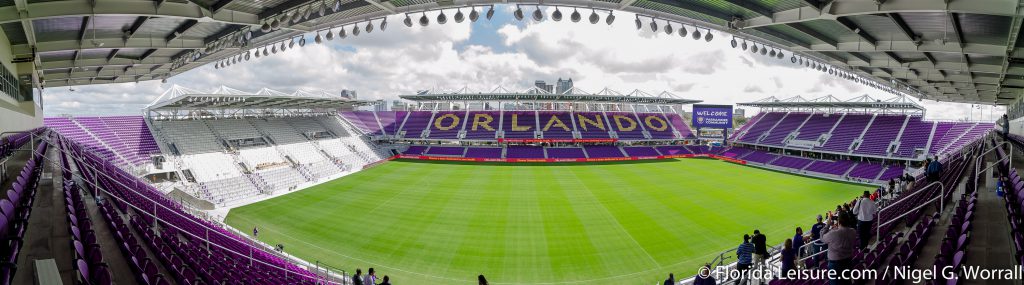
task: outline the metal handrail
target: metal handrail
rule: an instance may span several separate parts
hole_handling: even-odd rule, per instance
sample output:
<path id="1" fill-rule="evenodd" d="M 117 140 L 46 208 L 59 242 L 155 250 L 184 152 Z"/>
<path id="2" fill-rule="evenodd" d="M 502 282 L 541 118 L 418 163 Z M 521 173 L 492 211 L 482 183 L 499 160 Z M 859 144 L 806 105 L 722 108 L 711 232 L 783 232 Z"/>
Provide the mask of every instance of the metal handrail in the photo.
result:
<path id="1" fill-rule="evenodd" d="M 1002 161 L 1007 160 L 1008 167 L 1012 167 L 1012 156 L 1014 148 L 1013 144 L 1004 141 L 997 144 L 991 148 L 976 156 L 975 161 L 976 165 L 975 166 L 975 179 L 977 180 L 980 176 L 983 171 L 986 171 L 997 165 Z M 1009 152 L 1006 153 L 1006 156 L 995 161 L 997 164 L 983 168 L 982 170 L 981 165 L 984 161 L 984 157 L 989 153 L 998 149 L 1001 149 L 1001 145 L 1009 145 Z"/>
<path id="2" fill-rule="evenodd" d="M 890 224 L 911 213 L 935 201 L 936 199 L 940 199 L 940 209 L 944 207 L 944 199 L 942 199 L 945 195 L 945 186 L 939 181 L 935 181 L 927 185 L 926 185 L 914 193 L 910 193 L 907 197 L 902 198 L 896 202 L 890 203 L 888 207 L 879 209 L 877 213 L 876 213 L 879 219 L 884 210 L 889 209 L 899 203 L 908 199 L 915 194 L 922 193 L 933 185 L 939 184 L 940 190 L 940 195 L 923 203 L 917 207 L 899 216 L 888 221 L 889 222 L 879 223 L 876 227 L 876 237 L 881 237 L 881 228 L 886 225 Z"/>

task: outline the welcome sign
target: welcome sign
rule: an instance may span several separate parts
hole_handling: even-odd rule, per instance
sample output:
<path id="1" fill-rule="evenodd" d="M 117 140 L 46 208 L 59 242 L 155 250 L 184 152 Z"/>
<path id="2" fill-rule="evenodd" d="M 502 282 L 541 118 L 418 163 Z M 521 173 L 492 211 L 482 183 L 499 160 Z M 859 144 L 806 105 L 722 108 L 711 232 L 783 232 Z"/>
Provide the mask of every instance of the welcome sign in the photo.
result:
<path id="1" fill-rule="evenodd" d="M 708 128 L 725 129 L 732 128 L 732 123 L 733 111 L 731 105 L 708 105 L 694 104 L 693 109 L 692 124 L 694 128 Z"/>

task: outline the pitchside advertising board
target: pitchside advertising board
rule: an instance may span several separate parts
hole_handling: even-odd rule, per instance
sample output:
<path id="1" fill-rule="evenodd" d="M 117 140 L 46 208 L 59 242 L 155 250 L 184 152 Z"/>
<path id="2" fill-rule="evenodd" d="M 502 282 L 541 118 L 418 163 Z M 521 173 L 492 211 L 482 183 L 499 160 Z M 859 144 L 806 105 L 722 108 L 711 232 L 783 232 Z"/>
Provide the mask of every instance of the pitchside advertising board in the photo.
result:
<path id="1" fill-rule="evenodd" d="M 692 126 L 698 129 L 704 128 L 725 129 L 732 128 L 733 106 L 729 105 L 706 105 L 696 104 L 693 105 Z"/>

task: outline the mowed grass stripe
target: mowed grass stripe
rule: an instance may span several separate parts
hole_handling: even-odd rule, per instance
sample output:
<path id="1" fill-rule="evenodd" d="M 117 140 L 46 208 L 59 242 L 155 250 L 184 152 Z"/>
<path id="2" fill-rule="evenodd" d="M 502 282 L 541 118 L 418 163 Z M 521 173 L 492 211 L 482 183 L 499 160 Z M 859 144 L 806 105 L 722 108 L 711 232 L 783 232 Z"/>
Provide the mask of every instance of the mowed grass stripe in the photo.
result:
<path id="1" fill-rule="evenodd" d="M 685 277 L 722 250 L 736 246 L 739 236 L 757 227 L 768 234 L 770 243 L 778 243 L 791 235 L 794 226 L 809 226 L 814 215 L 852 198 L 867 187 L 807 178 L 706 159 L 684 159 L 675 161 L 540 165 L 447 163 L 412 161 L 395 161 L 298 192 L 232 210 L 225 222 L 245 231 L 258 224 L 261 229 L 260 239 L 270 244 L 283 243 L 290 254 L 348 269 L 373 267 L 402 284 L 475 284 L 475 275 L 485 273 L 494 284 L 650 284 L 661 280 L 669 271 Z"/>

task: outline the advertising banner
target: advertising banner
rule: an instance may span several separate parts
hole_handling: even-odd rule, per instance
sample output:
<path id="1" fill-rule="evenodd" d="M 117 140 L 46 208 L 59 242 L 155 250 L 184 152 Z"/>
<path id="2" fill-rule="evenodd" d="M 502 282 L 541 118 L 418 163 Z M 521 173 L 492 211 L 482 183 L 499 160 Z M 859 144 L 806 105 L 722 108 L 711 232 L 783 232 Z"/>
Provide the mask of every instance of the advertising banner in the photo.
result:
<path id="1" fill-rule="evenodd" d="M 693 107 L 692 122 L 692 126 L 697 129 L 704 128 L 727 129 L 732 127 L 733 110 L 731 105 L 710 105 L 694 104 Z"/>

